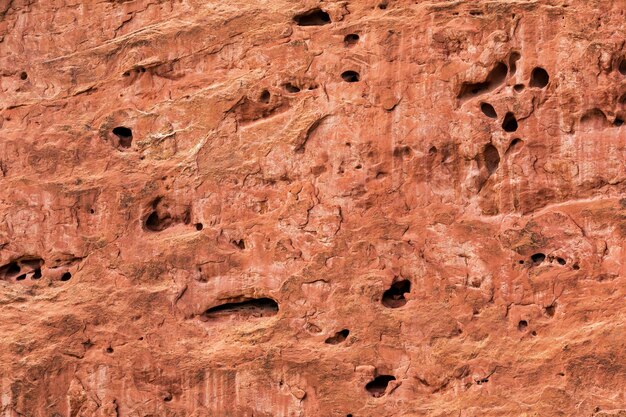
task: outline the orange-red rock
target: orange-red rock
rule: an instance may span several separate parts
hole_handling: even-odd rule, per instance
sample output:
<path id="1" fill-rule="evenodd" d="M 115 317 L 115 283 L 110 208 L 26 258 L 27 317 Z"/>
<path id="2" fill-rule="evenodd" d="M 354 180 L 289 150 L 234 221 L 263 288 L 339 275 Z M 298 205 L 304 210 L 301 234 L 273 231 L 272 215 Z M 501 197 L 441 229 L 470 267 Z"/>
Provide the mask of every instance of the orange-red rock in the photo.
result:
<path id="1" fill-rule="evenodd" d="M 622 0 L 419 2 L 404 0 L 293 1 L 107 0 L 3 0 L 0 9 L 0 417 L 151 417 L 596 416 L 626 416 L 626 126 L 626 7 Z"/>

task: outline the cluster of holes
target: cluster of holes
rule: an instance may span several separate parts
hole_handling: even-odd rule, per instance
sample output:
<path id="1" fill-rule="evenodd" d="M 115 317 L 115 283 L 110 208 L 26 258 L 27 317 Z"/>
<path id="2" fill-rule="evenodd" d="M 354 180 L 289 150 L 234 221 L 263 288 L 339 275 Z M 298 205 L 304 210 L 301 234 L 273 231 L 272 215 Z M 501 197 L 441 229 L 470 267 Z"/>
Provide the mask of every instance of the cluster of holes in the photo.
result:
<path id="1" fill-rule="evenodd" d="M 10 262 L 9 264 L 0 267 L 0 279 L 5 280 L 13 280 L 17 282 L 25 281 L 28 277 L 32 280 L 37 281 L 42 278 L 42 273 L 41 268 L 44 263 L 43 259 L 24 259 L 17 261 Z M 65 282 L 70 280 L 72 275 L 69 270 L 61 275 L 60 280 L 61 281 Z"/>
<path id="2" fill-rule="evenodd" d="M 124 72 L 123 75 L 125 77 L 130 77 L 131 73 L 131 72 L 135 72 L 137 74 L 145 73 L 146 72 L 146 68 L 142 66 L 139 66 L 134 69 L 133 70 Z"/>
<path id="3" fill-rule="evenodd" d="M 545 262 L 549 262 L 551 263 L 555 262 L 562 266 L 566 265 L 567 261 L 564 258 L 556 256 L 547 256 L 543 253 L 539 252 L 530 256 L 529 263 L 532 266 L 539 266 Z M 519 264 L 523 264 L 527 263 L 523 260 L 519 260 Z M 574 265 L 577 266 L 577 264 Z"/>

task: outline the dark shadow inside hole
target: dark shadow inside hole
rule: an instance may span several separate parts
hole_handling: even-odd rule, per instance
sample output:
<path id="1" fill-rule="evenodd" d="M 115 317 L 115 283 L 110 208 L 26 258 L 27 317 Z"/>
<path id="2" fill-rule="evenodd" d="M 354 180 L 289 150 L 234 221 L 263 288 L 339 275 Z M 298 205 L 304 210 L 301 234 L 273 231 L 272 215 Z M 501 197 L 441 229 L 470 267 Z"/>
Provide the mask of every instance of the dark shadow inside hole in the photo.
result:
<path id="1" fill-rule="evenodd" d="M 26 274 L 21 274 L 23 275 L 19 275 L 16 279 L 16 281 L 20 281 L 25 280 L 26 276 Z"/>
<path id="2" fill-rule="evenodd" d="M 71 274 L 70 272 L 65 272 L 61 277 L 61 279 L 60 280 L 65 282 L 70 280 L 72 275 Z"/>
<path id="3" fill-rule="evenodd" d="M 518 324 L 518 330 L 521 331 L 525 331 L 528 326 L 528 322 L 525 320 L 520 320 Z"/>
<path id="4" fill-rule="evenodd" d="M 508 154 L 511 152 L 515 151 L 520 147 L 522 146 L 523 142 L 520 138 L 514 138 L 509 145 L 508 150 L 507 148 L 506 154 Z"/>
<path id="5" fill-rule="evenodd" d="M 261 94 L 259 98 L 259 101 L 263 103 L 269 103 L 270 99 L 270 94 L 268 90 L 264 90 Z"/>
<path id="6" fill-rule="evenodd" d="M 545 306 L 545 310 L 546 314 L 550 317 L 553 317 L 555 314 L 556 309 L 556 305 L 553 304 L 546 307 Z"/>
<path id="7" fill-rule="evenodd" d="M 383 293 L 382 303 L 385 307 L 392 308 L 398 308 L 403 306 L 408 302 L 403 294 L 409 293 L 411 288 L 411 282 L 408 280 L 402 280 L 392 284 L 390 288 Z"/>
<path id="8" fill-rule="evenodd" d="M 565 265 L 566 264 L 566 260 L 564 258 L 558 257 L 556 259 L 557 263 L 561 265 Z"/>
<path id="9" fill-rule="evenodd" d="M 391 375 L 380 375 L 366 385 L 365 388 L 373 397 L 380 397 L 384 395 L 389 382 L 397 379 Z"/>
<path id="10" fill-rule="evenodd" d="M 2 268 L 3 269 L 6 276 L 9 277 L 16 275 L 20 273 L 21 269 L 17 262 L 13 262 Z"/>
<path id="11" fill-rule="evenodd" d="M 341 343 L 346 340 L 349 334 L 349 330 L 347 329 L 343 329 L 343 330 L 336 332 L 335 335 L 326 339 L 324 343 L 334 345 Z"/>
<path id="12" fill-rule="evenodd" d="M 546 70 L 540 67 L 537 67 L 532 70 L 531 74 L 530 87 L 535 87 L 542 88 L 546 87 L 549 81 L 549 76 Z"/>
<path id="13" fill-rule="evenodd" d="M 203 224 L 201 223 L 196 223 L 195 226 L 196 230 L 199 231 L 203 230 Z"/>
<path id="14" fill-rule="evenodd" d="M 387 9 L 388 5 L 385 1 L 384 3 L 380 3 L 378 6 L 379 9 L 383 10 Z"/>
<path id="15" fill-rule="evenodd" d="M 624 120 L 616 117 L 614 120 L 613 124 L 618 127 L 623 125 L 624 124 Z"/>
<path id="16" fill-rule="evenodd" d="M 512 52 L 509 58 L 509 70 L 511 75 L 515 74 L 517 69 L 516 65 L 517 61 L 521 58 L 521 55 L 517 52 Z"/>
<path id="17" fill-rule="evenodd" d="M 513 87 L 514 91 L 518 93 L 522 92 L 525 88 L 524 84 L 515 84 Z"/>
<path id="18" fill-rule="evenodd" d="M 499 165 L 500 159 L 499 153 L 497 149 L 491 144 L 487 144 L 484 149 L 483 154 L 485 165 L 490 175 L 494 173 L 497 169 Z"/>
<path id="19" fill-rule="evenodd" d="M 480 108 L 483 114 L 488 117 L 493 119 L 497 118 L 497 114 L 496 111 L 492 105 L 488 103 L 483 102 L 480 104 Z"/>
<path id="20" fill-rule="evenodd" d="M 318 26 L 325 25 L 331 23 L 331 19 L 328 13 L 318 8 L 303 13 L 295 16 L 294 21 L 300 26 Z"/>
<path id="21" fill-rule="evenodd" d="M 531 256 L 531 260 L 533 264 L 538 265 L 544 262 L 546 258 L 545 254 L 541 253 L 536 253 Z"/>
<path id="22" fill-rule="evenodd" d="M 618 70 L 622 75 L 626 75 L 626 58 L 622 58 L 618 66 Z"/>
<path id="23" fill-rule="evenodd" d="M 132 143 L 132 130 L 126 127 L 120 126 L 119 127 L 115 127 L 112 131 L 114 135 L 116 135 L 119 141 L 119 145 L 124 148 L 129 148 Z"/>
<path id="24" fill-rule="evenodd" d="M 518 123 L 513 113 L 509 112 L 505 115 L 502 125 L 502 128 L 507 132 L 514 132 L 516 131 L 518 127 Z"/>
<path id="25" fill-rule="evenodd" d="M 298 87 L 290 83 L 286 83 L 284 86 L 285 90 L 290 93 L 297 93 L 301 91 L 302 90 Z"/>
<path id="26" fill-rule="evenodd" d="M 28 74 L 25 72 L 21 72 L 20 75 L 20 79 L 22 80 L 26 80 L 28 78 Z"/>
<path id="27" fill-rule="evenodd" d="M 42 277 L 41 269 L 39 268 L 37 268 L 34 272 L 32 279 L 38 280 L 39 279 Z"/>
<path id="28" fill-rule="evenodd" d="M 350 83 L 354 82 L 358 82 L 360 80 L 360 76 L 358 72 L 349 70 L 342 73 L 341 76 L 343 80 Z"/>
<path id="29" fill-rule="evenodd" d="M 346 34 L 344 38 L 344 43 L 347 47 L 355 45 L 358 42 L 360 38 L 358 34 Z"/>
<path id="30" fill-rule="evenodd" d="M 484 82 L 474 83 L 463 83 L 458 98 L 463 99 L 474 97 L 480 94 L 494 90 L 496 88 L 503 83 L 508 72 L 508 68 L 503 62 L 498 62 L 490 72 Z"/>
<path id="31" fill-rule="evenodd" d="M 242 239 L 238 239 L 240 240 L 232 240 L 232 242 L 231 243 L 238 248 L 242 250 L 243 250 L 246 248 L 245 241 Z"/>
<path id="32" fill-rule="evenodd" d="M 212 318 L 234 315 L 248 317 L 263 317 L 275 315 L 279 310 L 278 304 L 275 300 L 268 298 L 260 298 L 256 299 L 251 299 L 239 302 L 227 303 L 210 308 L 203 313 L 201 319 L 208 320 Z"/>

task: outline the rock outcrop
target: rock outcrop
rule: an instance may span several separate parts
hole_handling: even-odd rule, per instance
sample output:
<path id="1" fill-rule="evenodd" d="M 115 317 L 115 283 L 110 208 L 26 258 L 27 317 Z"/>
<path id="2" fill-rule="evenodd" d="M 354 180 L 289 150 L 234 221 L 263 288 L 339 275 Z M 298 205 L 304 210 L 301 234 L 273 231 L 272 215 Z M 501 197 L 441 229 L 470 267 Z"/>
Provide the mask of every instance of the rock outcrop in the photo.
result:
<path id="1" fill-rule="evenodd" d="M 626 8 L 623 1 L 589 0 L 422 2 L 403 0 L 289 1 L 109 0 L 3 0 L 0 9 L 0 417 L 136 417 L 603 416 L 626 416 L 626 88 Z"/>

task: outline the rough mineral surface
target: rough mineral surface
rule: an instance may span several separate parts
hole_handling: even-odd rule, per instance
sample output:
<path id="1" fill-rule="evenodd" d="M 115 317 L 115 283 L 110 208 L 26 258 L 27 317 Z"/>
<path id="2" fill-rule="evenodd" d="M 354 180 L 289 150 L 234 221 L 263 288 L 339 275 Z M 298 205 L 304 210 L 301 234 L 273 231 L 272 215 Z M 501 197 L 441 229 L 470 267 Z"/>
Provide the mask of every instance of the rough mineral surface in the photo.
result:
<path id="1" fill-rule="evenodd" d="M 1 0 L 0 7 L 0 415 L 4 417 L 133 417 L 626 416 L 626 47 L 626 5 L 623 0 L 455 1 L 173 0 Z"/>

